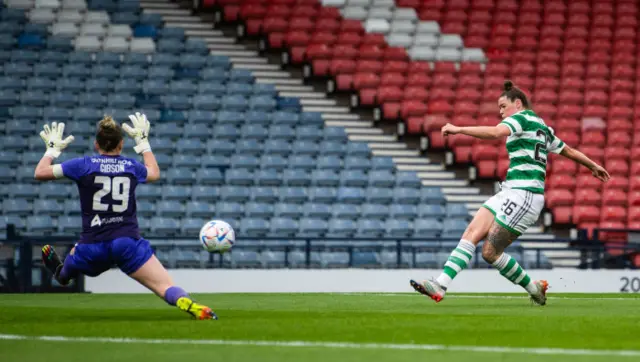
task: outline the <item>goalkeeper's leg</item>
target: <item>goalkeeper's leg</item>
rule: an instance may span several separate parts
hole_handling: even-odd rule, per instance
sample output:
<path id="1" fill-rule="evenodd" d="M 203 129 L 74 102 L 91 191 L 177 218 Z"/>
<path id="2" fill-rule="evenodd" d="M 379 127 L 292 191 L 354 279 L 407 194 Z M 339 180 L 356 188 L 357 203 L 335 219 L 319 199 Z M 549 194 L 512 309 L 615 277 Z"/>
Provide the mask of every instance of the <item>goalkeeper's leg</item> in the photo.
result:
<path id="1" fill-rule="evenodd" d="M 77 273 L 69 264 L 65 265 L 61 260 L 59 256 L 51 245 L 45 245 L 42 249 L 42 259 L 45 266 L 48 270 L 52 273 L 55 280 L 62 285 L 66 285 L 75 277 Z M 73 253 L 75 248 L 70 252 Z"/>
<path id="2" fill-rule="evenodd" d="M 217 315 L 208 307 L 195 302 L 193 300 L 186 291 L 179 287 L 174 285 L 170 275 L 153 253 L 147 241 L 142 239 L 132 242 L 115 243 L 118 241 L 114 241 L 113 250 L 117 251 L 123 249 L 119 254 L 124 255 L 135 255 L 135 257 L 117 263 L 121 270 L 163 299 L 170 305 L 174 306 L 200 320 L 209 319 L 218 319 Z"/>
<path id="3" fill-rule="evenodd" d="M 434 280 L 426 280 L 421 283 L 413 280 L 410 281 L 411 286 L 417 291 L 428 296 L 436 302 L 440 302 L 443 298 L 449 285 L 458 274 L 468 267 L 475 252 L 477 244 L 486 236 L 493 222 L 493 213 L 482 206 L 478 211 L 464 233 L 457 247 L 453 250 L 445 264 L 442 273 Z"/>
<path id="4" fill-rule="evenodd" d="M 534 302 L 540 305 L 546 305 L 546 292 L 549 284 L 544 280 L 536 281 L 532 280 L 524 269 L 519 264 L 516 260 L 504 251 L 518 235 L 508 230 L 497 223 L 494 223 L 491 228 L 487 237 L 487 241 L 484 243 L 482 253 L 484 260 L 493 265 L 500 273 L 500 274 L 513 283 L 521 286 L 527 291 Z"/>

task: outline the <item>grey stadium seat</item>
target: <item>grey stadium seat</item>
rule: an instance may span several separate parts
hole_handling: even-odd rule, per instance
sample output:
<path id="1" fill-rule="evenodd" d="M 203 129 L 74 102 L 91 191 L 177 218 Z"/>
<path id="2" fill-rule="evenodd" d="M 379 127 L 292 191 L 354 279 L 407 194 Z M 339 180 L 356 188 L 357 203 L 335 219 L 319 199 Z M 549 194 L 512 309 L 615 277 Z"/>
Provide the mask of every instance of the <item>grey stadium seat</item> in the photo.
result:
<path id="1" fill-rule="evenodd" d="M 462 61 L 467 61 L 482 62 L 486 61 L 486 57 L 483 50 L 478 48 L 463 48 L 462 51 Z"/>
<path id="2" fill-rule="evenodd" d="M 86 11 L 84 18 L 84 22 L 88 23 L 108 25 L 110 21 L 108 13 L 105 11 L 88 11 L 87 13 Z"/>
<path id="3" fill-rule="evenodd" d="M 79 31 L 78 27 L 73 23 L 61 22 L 52 25 L 51 31 L 54 35 L 69 36 L 74 37 L 74 36 L 78 35 Z"/>
<path id="4" fill-rule="evenodd" d="M 390 24 L 391 27 L 390 30 L 392 33 L 411 34 L 415 33 L 416 27 L 416 23 L 409 20 L 393 20 Z"/>
<path id="5" fill-rule="evenodd" d="M 52 24 L 55 20 L 55 13 L 50 9 L 37 9 L 37 8 L 32 10 L 29 14 L 29 18 L 33 23 L 40 24 Z"/>
<path id="6" fill-rule="evenodd" d="M 413 44 L 414 38 L 413 36 L 403 33 L 392 33 L 386 36 L 387 43 L 391 46 L 403 47 L 408 48 Z"/>
<path id="7" fill-rule="evenodd" d="M 127 39 L 122 37 L 108 37 L 104 39 L 103 46 L 104 51 L 115 52 L 125 52 L 129 50 L 129 43 Z"/>
<path id="8" fill-rule="evenodd" d="M 133 38 L 130 43 L 130 50 L 133 52 L 146 54 L 155 52 L 155 44 L 152 39 L 148 38 Z"/>
<path id="9" fill-rule="evenodd" d="M 367 19 L 368 13 L 367 9 L 363 7 L 354 7 L 350 6 L 344 8 L 340 11 L 343 17 L 347 19 L 359 20 L 363 20 Z"/>
<path id="10" fill-rule="evenodd" d="M 391 28 L 389 23 L 386 19 L 368 18 L 365 23 L 364 26 L 367 33 L 381 33 L 385 34 L 389 32 Z"/>
<path id="11" fill-rule="evenodd" d="M 79 11 L 74 9 L 62 9 L 57 13 L 56 17 L 56 21 L 60 23 L 68 23 L 79 24 L 83 22 L 84 18 L 83 14 Z"/>
<path id="12" fill-rule="evenodd" d="M 461 59 L 461 51 L 457 49 L 451 48 L 437 48 L 435 54 L 435 60 L 438 61 L 444 61 L 459 62 Z"/>
<path id="13" fill-rule="evenodd" d="M 419 21 L 416 28 L 416 33 L 419 34 L 440 34 L 440 27 L 437 21 Z"/>
<path id="14" fill-rule="evenodd" d="M 132 35 L 132 30 L 130 26 L 118 24 L 110 24 L 107 30 L 107 36 L 121 37 L 130 38 Z"/>
<path id="15" fill-rule="evenodd" d="M 92 52 L 99 51 L 102 47 L 102 43 L 100 39 L 96 36 L 80 36 L 75 39 L 75 49 L 81 51 Z"/>
<path id="16" fill-rule="evenodd" d="M 418 18 L 418 17 L 415 10 L 411 8 L 396 8 L 394 13 L 393 16 L 394 20 L 408 20 L 413 22 L 417 22 Z"/>
<path id="17" fill-rule="evenodd" d="M 80 33 L 85 36 L 94 36 L 101 37 L 105 35 L 107 30 L 105 26 L 103 24 L 97 23 L 85 23 L 80 26 Z"/>

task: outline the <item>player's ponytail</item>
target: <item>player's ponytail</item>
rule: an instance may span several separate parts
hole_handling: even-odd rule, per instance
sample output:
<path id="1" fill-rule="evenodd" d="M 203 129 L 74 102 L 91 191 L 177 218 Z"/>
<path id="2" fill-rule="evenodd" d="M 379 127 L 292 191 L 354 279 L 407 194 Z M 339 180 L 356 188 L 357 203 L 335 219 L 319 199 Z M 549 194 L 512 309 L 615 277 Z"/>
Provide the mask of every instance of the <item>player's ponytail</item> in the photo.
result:
<path id="1" fill-rule="evenodd" d="M 524 92 L 515 86 L 511 80 L 505 80 L 503 84 L 503 92 L 500 97 L 506 96 L 511 102 L 515 101 L 516 99 L 520 99 L 524 108 L 526 109 L 530 108 L 530 104 L 528 99 Z"/>
<path id="2" fill-rule="evenodd" d="M 123 139 L 123 135 L 121 127 L 111 116 L 106 116 L 99 122 L 96 137 L 96 141 L 100 149 L 105 152 L 110 152 L 116 149 L 120 143 Z"/>

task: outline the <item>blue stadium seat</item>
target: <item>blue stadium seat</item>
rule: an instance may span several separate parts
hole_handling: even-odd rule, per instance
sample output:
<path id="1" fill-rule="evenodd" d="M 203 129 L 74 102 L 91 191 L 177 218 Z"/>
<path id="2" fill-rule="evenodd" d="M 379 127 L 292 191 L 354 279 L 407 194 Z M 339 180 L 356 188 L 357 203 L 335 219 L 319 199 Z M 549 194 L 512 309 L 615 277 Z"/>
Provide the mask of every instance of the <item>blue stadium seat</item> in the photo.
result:
<path id="1" fill-rule="evenodd" d="M 200 140 L 196 139 L 192 139 L 182 138 L 177 141 L 175 145 L 175 149 L 179 152 L 184 154 L 195 155 L 202 155 L 206 150 L 206 145 Z"/>
<path id="2" fill-rule="evenodd" d="M 340 181 L 342 186 L 353 187 L 366 187 L 368 184 L 368 176 L 364 171 L 360 170 L 353 170 L 348 168 L 340 172 Z"/>
<path id="3" fill-rule="evenodd" d="M 235 202 L 247 202 L 250 198 L 250 191 L 248 188 L 239 186 L 233 186 L 225 185 L 220 188 L 220 195 L 223 200 Z"/>
<path id="4" fill-rule="evenodd" d="M 215 215 L 220 218 L 227 219 L 239 219 L 245 216 L 244 207 L 243 203 L 229 202 L 219 202 L 215 207 Z"/>
<path id="5" fill-rule="evenodd" d="M 140 187 L 136 188 L 136 194 L 139 200 L 147 200 L 154 201 L 162 198 L 163 191 L 160 187 L 156 187 L 142 186 L 144 187 Z"/>
<path id="6" fill-rule="evenodd" d="M 218 82 L 222 83 L 226 82 L 228 76 L 228 72 L 224 69 L 220 68 L 207 68 L 200 71 L 200 76 L 203 81 L 212 82 Z M 224 92 L 226 94 L 226 87 Z"/>
<path id="7" fill-rule="evenodd" d="M 307 189 L 302 187 L 288 187 L 284 186 L 286 187 L 281 187 L 279 193 L 281 202 L 290 203 L 303 203 L 307 201 L 308 197 Z"/>
<path id="8" fill-rule="evenodd" d="M 395 180 L 395 186 L 402 188 L 413 188 L 418 189 L 422 187 L 422 183 L 420 179 L 415 172 L 397 172 Z"/>
<path id="9" fill-rule="evenodd" d="M 205 218 L 193 218 L 189 217 L 187 218 L 183 218 L 181 224 L 181 233 L 184 235 L 192 235 L 197 236 L 199 233 L 206 220 Z"/>
<path id="10" fill-rule="evenodd" d="M 161 217 L 157 216 L 152 218 L 151 219 L 151 232 L 153 233 L 170 236 L 179 234 L 181 229 L 180 224 L 177 219 L 166 217 Z"/>
<path id="11" fill-rule="evenodd" d="M 26 227 L 29 232 L 37 233 L 50 234 L 56 230 L 54 220 L 48 215 L 33 215 L 27 217 L 26 222 Z"/>
<path id="12" fill-rule="evenodd" d="M 293 168 L 305 170 L 310 170 L 315 168 L 315 159 L 308 155 L 298 155 L 294 153 L 289 158 L 289 167 Z"/>
<path id="13" fill-rule="evenodd" d="M 240 139 L 236 144 L 236 153 L 240 154 L 249 155 L 259 155 L 263 153 L 262 148 L 263 150 L 262 143 L 255 139 Z"/>
<path id="14" fill-rule="evenodd" d="M 95 92 L 88 93 L 81 93 L 78 97 L 78 104 L 85 107 L 89 108 L 104 109 L 107 105 L 108 100 L 106 96 L 102 94 Z"/>
<path id="15" fill-rule="evenodd" d="M 307 171 L 299 169 L 288 169 L 283 171 L 283 180 L 285 185 L 290 186 L 309 186 L 311 183 L 311 174 Z"/>
<path id="16" fill-rule="evenodd" d="M 318 203 L 306 203 L 303 207 L 305 217 L 313 218 L 328 219 L 332 216 L 332 210 L 330 205 Z"/>
<path id="17" fill-rule="evenodd" d="M 19 198 L 21 199 L 4 199 L 2 206 L 3 210 L 3 214 L 12 215 L 23 215 L 21 216 L 31 215 L 33 209 L 30 203 L 25 199 Z"/>
<path id="18" fill-rule="evenodd" d="M 461 203 L 450 203 L 452 202 L 446 204 L 446 214 L 447 218 L 457 218 L 466 219 L 470 218 L 470 215 L 468 210 L 465 204 Z"/>
<path id="19" fill-rule="evenodd" d="M 10 167 L 6 166 L 0 166 L 0 183 L 5 183 L 5 184 L 13 181 L 15 176 L 14 172 Z"/>
<path id="20" fill-rule="evenodd" d="M 402 220 L 410 220 L 415 219 L 418 215 L 418 208 L 416 205 L 404 204 L 399 204 L 395 205 L 391 205 L 390 210 L 390 216 L 395 219 Z"/>
<path id="21" fill-rule="evenodd" d="M 201 168 L 196 171 L 196 176 L 195 180 L 197 184 L 204 185 L 222 185 L 224 182 L 224 178 L 222 174 L 219 169 L 215 168 Z"/>
<path id="22" fill-rule="evenodd" d="M 220 168 L 222 169 L 230 167 L 230 159 L 228 156 L 220 155 L 210 155 L 202 158 L 202 167 L 207 168 Z"/>
<path id="23" fill-rule="evenodd" d="M 15 151 L 0 151 L 0 165 L 11 166 L 16 166 L 20 164 L 20 159 L 19 154 Z"/>
<path id="24" fill-rule="evenodd" d="M 210 202 L 200 201 L 187 201 L 185 208 L 187 217 L 196 218 L 210 218 L 213 214 L 219 210 L 213 206 Z"/>
<path id="25" fill-rule="evenodd" d="M 216 119 L 216 115 L 214 112 L 203 110 L 190 110 L 188 114 L 188 118 L 189 122 L 193 124 L 198 123 L 210 124 L 215 123 Z"/>
<path id="26" fill-rule="evenodd" d="M 296 131 L 292 127 L 283 125 L 272 125 L 269 129 L 269 137 L 272 139 L 291 140 L 296 138 Z"/>
<path id="27" fill-rule="evenodd" d="M 151 65 L 147 70 L 147 79 L 154 80 L 161 80 L 168 81 L 174 77 L 174 70 L 169 66 L 165 66 Z"/>
<path id="28" fill-rule="evenodd" d="M 294 236 L 298 231 L 299 227 L 298 222 L 291 218 L 287 217 L 276 217 L 270 220 L 270 233 L 275 236 Z"/>
<path id="29" fill-rule="evenodd" d="M 184 48 L 184 42 L 180 40 L 168 38 L 161 38 L 156 41 L 156 50 L 161 53 L 179 54 L 183 52 Z"/>
<path id="30" fill-rule="evenodd" d="M 254 184 L 254 175 L 252 171 L 245 169 L 231 169 L 226 171 L 225 178 L 226 184 L 234 186 L 250 186 Z"/>
<path id="31" fill-rule="evenodd" d="M 261 156 L 260 163 L 263 169 L 268 169 L 277 170 L 281 170 L 285 169 L 288 165 L 287 159 L 279 155 L 267 155 L 269 154 Z"/>
<path id="32" fill-rule="evenodd" d="M 377 204 L 387 204 L 387 205 L 391 203 L 394 197 L 394 193 L 393 189 L 385 188 L 368 188 L 366 193 L 367 197 L 367 202 Z"/>
<path id="33" fill-rule="evenodd" d="M 415 266 L 422 268 L 436 268 L 442 265 L 440 264 L 436 258 L 435 253 L 431 252 L 417 252 L 415 258 Z"/>
<path id="34" fill-rule="evenodd" d="M 220 193 L 218 188 L 214 186 L 201 186 L 193 186 L 191 192 L 191 199 L 194 201 L 210 202 L 212 201 L 214 202 L 218 200 L 220 196 Z"/>
<path id="35" fill-rule="evenodd" d="M 368 182 L 369 186 L 374 187 L 385 187 L 383 188 L 393 187 L 395 178 L 395 175 L 391 171 L 387 170 L 373 170 L 368 173 Z"/>
<path id="36" fill-rule="evenodd" d="M 152 56 L 151 61 L 151 65 L 156 66 L 165 66 L 173 68 L 179 63 L 179 56 L 175 54 L 165 53 L 157 53 Z"/>
<path id="37" fill-rule="evenodd" d="M 327 235 L 333 237 L 350 237 L 355 235 L 357 229 L 357 225 L 356 222 L 352 220 L 340 219 L 333 218 L 329 222 L 329 229 Z"/>
<path id="38" fill-rule="evenodd" d="M 62 74 L 62 67 L 54 63 L 40 63 L 34 65 L 33 69 L 35 77 L 54 78 L 59 78 Z"/>
<path id="39" fill-rule="evenodd" d="M 364 237 L 377 237 L 381 236 L 385 234 L 386 230 L 384 222 L 378 219 L 359 219 L 358 224 L 357 235 Z"/>
<path id="40" fill-rule="evenodd" d="M 335 204 L 332 210 L 332 214 L 333 218 L 340 219 L 345 219 L 354 220 L 360 217 L 361 213 L 360 214 L 360 209 L 357 205 L 351 204 Z"/>
<path id="41" fill-rule="evenodd" d="M 62 216 L 58 218 L 57 227 L 58 225 L 58 232 L 69 235 L 74 234 L 80 233 L 82 230 L 82 219 L 77 215 L 75 216 Z"/>
<path id="42" fill-rule="evenodd" d="M 408 237 L 412 235 L 414 227 L 412 223 L 407 219 L 395 219 L 391 218 L 387 220 L 385 226 L 386 233 L 390 236 L 397 237 Z"/>
<path id="43" fill-rule="evenodd" d="M 69 37 L 57 36 L 48 37 L 46 45 L 47 49 L 62 52 L 71 52 L 73 49 L 73 38 Z"/>
<path id="44" fill-rule="evenodd" d="M 263 169 L 259 170 L 256 170 L 255 175 L 256 185 L 263 186 L 280 186 L 282 183 L 282 174 L 276 170 L 270 169 Z"/>
<path id="45" fill-rule="evenodd" d="M 395 165 L 391 157 L 373 157 L 371 160 L 371 166 L 373 170 L 387 170 L 392 171 L 395 169 Z"/>
<path id="46" fill-rule="evenodd" d="M 275 207 L 275 216 L 280 217 L 298 219 L 303 215 L 303 206 L 300 204 L 278 203 Z"/>
<path id="47" fill-rule="evenodd" d="M 260 201 L 252 202 L 246 203 L 244 207 L 244 211 L 247 217 L 252 218 L 271 218 L 274 213 L 274 208 L 273 204 Z"/>
<path id="48" fill-rule="evenodd" d="M 92 71 L 92 77 L 95 78 L 99 77 L 108 79 L 113 80 L 119 77 L 119 69 L 113 65 L 107 64 L 98 64 L 93 66 Z"/>
<path id="49" fill-rule="evenodd" d="M 261 96 L 254 96 L 249 99 L 249 109 L 253 110 L 265 112 L 270 112 L 274 110 L 276 106 L 276 103 L 272 96 L 268 95 Z"/>
<path id="50" fill-rule="evenodd" d="M 264 236 L 269 232 L 270 228 L 269 222 L 267 220 L 259 218 L 254 218 L 248 217 L 250 218 L 243 218 L 240 222 L 240 231 L 242 234 L 250 237 L 254 236 Z"/>
<path id="51" fill-rule="evenodd" d="M 311 125 L 307 126 L 301 126 L 296 129 L 296 138 L 299 140 L 304 140 L 309 141 L 316 142 L 320 141 L 322 136 L 321 133 L 321 129 L 318 129 L 316 126 Z"/>
<path id="52" fill-rule="evenodd" d="M 360 204 L 364 202 L 366 198 L 365 189 L 361 188 L 349 187 L 339 187 L 337 198 L 339 202 L 356 204 Z"/>
<path id="53" fill-rule="evenodd" d="M 322 169 L 318 170 L 314 170 L 311 175 L 312 184 L 316 186 L 338 186 L 340 183 L 340 177 L 337 172 L 331 170 Z"/>
<path id="54" fill-rule="evenodd" d="M 147 76 L 146 71 L 140 64 L 128 64 L 120 66 L 120 79 L 130 79 L 140 81 L 146 79 Z"/>
<path id="55" fill-rule="evenodd" d="M 231 156 L 231 163 L 235 169 L 236 168 L 255 169 L 260 167 L 260 161 L 257 157 L 252 155 L 238 154 Z"/>
<path id="56" fill-rule="evenodd" d="M 200 82 L 197 86 L 197 94 L 211 96 L 216 96 L 220 97 L 226 94 L 226 86 L 223 84 L 215 82 L 206 81 L 204 82 Z"/>
<path id="57" fill-rule="evenodd" d="M 389 213 L 389 207 L 386 205 L 375 204 L 371 204 L 367 203 L 362 205 L 361 212 L 362 217 L 370 219 L 384 219 L 388 217 Z"/>
<path id="58" fill-rule="evenodd" d="M 304 140 L 297 140 L 292 145 L 292 152 L 297 155 L 305 155 L 316 156 L 320 151 L 320 145 L 314 141 Z"/>
<path id="59" fill-rule="evenodd" d="M 156 205 L 157 215 L 162 216 L 174 217 L 178 217 L 182 216 L 185 212 L 185 208 L 182 202 L 171 200 L 163 200 L 157 202 Z"/>
<path id="60" fill-rule="evenodd" d="M 428 217 L 442 219 L 446 216 L 446 210 L 444 206 L 440 204 L 423 204 L 421 203 L 418 207 L 418 216 L 422 218 L 424 217 Z"/>
<path id="61" fill-rule="evenodd" d="M 401 188 L 399 187 L 394 189 L 394 202 L 400 204 L 418 204 L 420 201 L 420 193 L 419 189 L 407 188 Z"/>
<path id="62" fill-rule="evenodd" d="M 309 193 L 310 201 L 317 203 L 329 204 L 335 202 L 337 199 L 337 189 L 330 187 L 314 187 L 309 189 Z"/>
<path id="63" fill-rule="evenodd" d="M 167 200 L 176 200 L 185 201 L 191 197 L 191 191 L 189 187 L 185 186 L 165 185 L 167 186 L 163 186 L 162 191 L 163 198 Z"/>
<path id="64" fill-rule="evenodd" d="M 154 126 L 154 134 L 160 137 L 164 137 L 177 138 L 181 136 L 183 132 L 181 128 L 177 122 L 168 122 L 166 123 L 160 123 Z"/>
<path id="65" fill-rule="evenodd" d="M 322 236 L 328 232 L 329 228 L 328 222 L 322 219 L 310 217 L 305 217 L 307 218 L 302 218 L 299 222 L 299 230 L 298 235 L 305 237 Z"/>
<path id="66" fill-rule="evenodd" d="M 430 218 L 419 218 L 414 223 L 414 233 L 416 237 L 434 238 L 439 236 L 441 234 L 443 227 L 442 223 L 436 219 Z"/>
<path id="67" fill-rule="evenodd" d="M 71 194 L 72 190 L 76 186 L 61 184 L 61 180 L 57 182 L 51 182 L 40 185 L 36 191 L 40 191 L 39 197 L 54 200 L 65 200 L 69 198 Z M 76 204 L 75 207 L 79 209 L 79 202 L 74 200 Z M 31 186 L 29 187 L 32 189 L 34 188 Z"/>
<path id="68" fill-rule="evenodd" d="M 210 52 L 206 42 L 202 39 L 198 38 L 187 38 L 185 42 L 184 41 L 185 47 L 185 51 L 191 54 L 208 55 Z"/>
<path id="69" fill-rule="evenodd" d="M 164 27 L 159 29 L 158 30 L 158 37 L 163 38 L 170 38 L 178 40 L 184 40 L 185 38 L 185 30 L 184 28 L 176 27 Z"/>
<path id="70" fill-rule="evenodd" d="M 324 126 L 324 120 L 322 117 L 321 113 L 317 112 L 302 112 L 300 115 L 300 120 L 301 124 L 306 125 Z"/>
<path id="71" fill-rule="evenodd" d="M 17 41 L 18 47 L 22 48 L 37 49 L 44 47 L 46 43 L 46 41 L 42 35 L 38 34 L 24 33 L 19 36 Z"/>
<path id="72" fill-rule="evenodd" d="M 15 179 L 19 182 L 27 184 L 34 184 L 39 183 L 38 181 L 34 179 L 34 170 L 33 165 L 28 165 L 30 166 L 16 168 L 17 169 L 15 173 Z"/>
<path id="73" fill-rule="evenodd" d="M 201 123 L 197 123 L 195 124 L 189 124 L 185 125 L 184 130 L 184 134 L 185 140 L 195 138 L 202 140 L 210 139 L 211 135 L 211 128 L 209 125 Z"/>
<path id="74" fill-rule="evenodd" d="M 326 169 L 330 170 L 339 171 L 342 169 L 342 159 L 339 157 L 331 155 L 332 156 L 322 156 L 318 157 L 316 161 L 317 167 L 319 169 Z"/>
<path id="75" fill-rule="evenodd" d="M 22 91 L 25 87 L 25 80 L 20 78 L 17 76 L 7 75 L 0 77 L 0 86 L 3 86 L 0 90 L 7 91 Z M 27 84 L 28 89 L 40 89 L 36 87 L 35 88 L 30 86 L 34 80 L 40 80 L 40 78 L 30 78 Z M 48 80 L 43 80 L 44 83 L 46 81 L 47 85 L 50 85 L 54 81 Z M 49 86 L 42 89 L 51 89 Z"/>
<path id="76" fill-rule="evenodd" d="M 118 79 L 113 81 L 113 88 L 114 92 L 119 93 L 135 94 L 142 91 L 142 85 L 134 79 Z"/>
<path id="77" fill-rule="evenodd" d="M 36 107 L 43 107 L 49 104 L 49 95 L 41 91 L 25 91 L 21 93 L 20 98 L 21 102 L 25 105 Z"/>
<path id="78" fill-rule="evenodd" d="M 120 54 L 111 52 L 100 52 L 95 54 L 95 62 L 98 64 L 110 65 L 118 67 L 121 63 L 122 62 Z"/>
<path id="79" fill-rule="evenodd" d="M 269 139 L 265 141 L 264 148 L 265 154 L 282 155 L 287 155 L 292 152 L 291 148 L 292 148 L 291 144 L 284 140 L 276 139 Z"/>
<path id="80" fill-rule="evenodd" d="M 155 39 L 158 35 L 158 31 L 156 27 L 152 25 L 142 24 L 135 26 L 133 30 L 133 36 L 139 38 L 146 37 Z M 123 4 L 127 4 L 125 3 L 120 3 Z"/>
<path id="81" fill-rule="evenodd" d="M 268 202 L 272 203 L 278 200 L 279 189 L 272 187 L 268 187 L 260 186 L 258 187 L 254 187 L 251 192 L 251 200 L 258 202 Z"/>
<path id="82" fill-rule="evenodd" d="M 345 169 L 352 170 L 369 170 L 371 167 L 371 162 L 369 158 L 363 157 L 351 156 L 347 156 L 344 160 L 344 165 Z"/>
<path id="83" fill-rule="evenodd" d="M 156 207 L 154 202 L 140 200 L 138 201 L 137 202 L 136 209 L 136 213 L 142 216 L 149 217 L 155 215 L 156 211 Z"/>
<path id="84" fill-rule="evenodd" d="M 190 185 L 195 182 L 194 177 L 194 173 L 190 168 L 184 167 L 171 167 L 166 172 L 166 178 L 169 183 L 179 185 Z M 175 163 L 175 157 L 174 160 Z"/>
<path id="85" fill-rule="evenodd" d="M 443 232 L 442 236 L 444 237 L 459 238 L 464 232 L 467 227 L 468 223 L 465 219 L 454 218 L 452 219 L 448 218 L 444 220 L 443 227 Z"/>
<path id="86" fill-rule="evenodd" d="M 14 90 L 8 90 L 0 89 L 0 106 L 11 106 L 17 104 L 19 101 L 19 93 L 18 93 Z"/>

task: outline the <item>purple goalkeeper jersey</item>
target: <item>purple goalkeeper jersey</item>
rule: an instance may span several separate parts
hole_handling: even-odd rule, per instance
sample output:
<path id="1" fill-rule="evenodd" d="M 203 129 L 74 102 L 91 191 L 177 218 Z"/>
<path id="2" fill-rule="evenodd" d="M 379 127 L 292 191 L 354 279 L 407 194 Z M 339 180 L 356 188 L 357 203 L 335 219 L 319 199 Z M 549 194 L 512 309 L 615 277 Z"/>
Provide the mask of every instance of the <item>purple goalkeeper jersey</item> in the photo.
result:
<path id="1" fill-rule="evenodd" d="M 135 191 L 137 184 L 146 182 L 147 172 L 146 167 L 136 160 L 121 156 L 94 155 L 77 158 L 66 161 L 61 164 L 64 176 L 73 180 L 77 183 L 80 197 L 82 217 L 82 231 L 79 243 L 91 243 L 107 241 L 122 237 L 140 238 L 136 212 L 136 204 Z"/>

